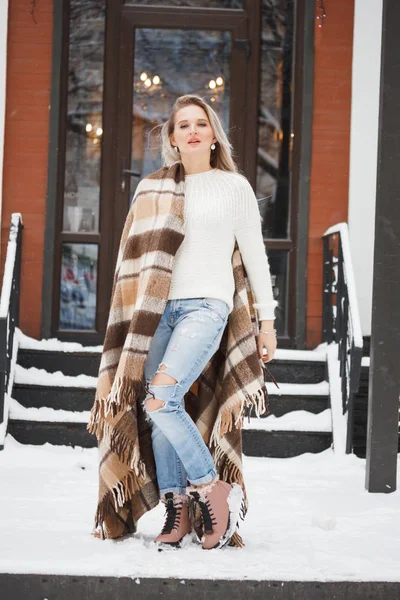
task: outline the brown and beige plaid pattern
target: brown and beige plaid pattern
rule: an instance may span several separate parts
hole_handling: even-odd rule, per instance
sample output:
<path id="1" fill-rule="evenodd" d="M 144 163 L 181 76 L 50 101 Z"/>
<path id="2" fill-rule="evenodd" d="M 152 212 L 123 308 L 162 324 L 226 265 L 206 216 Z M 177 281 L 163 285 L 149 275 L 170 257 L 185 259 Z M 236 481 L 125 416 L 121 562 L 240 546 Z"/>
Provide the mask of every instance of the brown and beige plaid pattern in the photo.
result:
<path id="1" fill-rule="evenodd" d="M 184 237 L 184 169 L 182 163 L 177 162 L 169 167 L 164 167 L 141 180 L 128 213 L 121 238 L 114 278 L 109 318 L 103 348 L 94 403 L 87 429 L 97 436 L 99 448 L 99 495 L 95 521 L 94 535 L 104 538 L 116 538 L 126 533 L 136 532 L 137 519 L 160 502 L 151 439 L 151 427 L 143 415 L 142 401 L 145 397 L 144 366 L 152 338 L 167 303 L 175 255 Z M 236 243 L 232 258 L 235 287 L 232 310 L 219 347 L 185 397 L 186 408 L 199 429 L 214 458 L 220 479 L 243 485 L 241 429 L 246 411 L 253 407 L 257 415 L 266 414 L 268 397 L 263 372 L 266 368 L 258 356 L 256 342 L 258 325 L 251 288 Z M 242 546 L 240 535 L 236 532 L 231 544 Z"/>

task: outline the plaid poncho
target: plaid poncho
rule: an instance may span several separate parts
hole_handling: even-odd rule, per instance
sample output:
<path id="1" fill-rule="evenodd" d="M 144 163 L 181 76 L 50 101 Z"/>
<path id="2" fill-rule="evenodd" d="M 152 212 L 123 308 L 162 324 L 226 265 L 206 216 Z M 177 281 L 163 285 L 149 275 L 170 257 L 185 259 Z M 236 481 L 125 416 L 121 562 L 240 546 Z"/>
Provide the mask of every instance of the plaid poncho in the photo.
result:
<path id="1" fill-rule="evenodd" d="M 142 179 L 135 193 L 122 233 L 114 277 L 110 310 L 99 371 L 95 397 L 87 429 L 97 436 L 99 449 L 99 495 L 93 534 L 102 538 L 116 538 L 126 533 L 136 532 L 137 519 L 160 502 L 151 439 L 151 426 L 143 414 L 142 402 L 146 395 L 144 376 L 144 366 L 152 339 L 167 302 L 175 255 L 184 237 L 184 192 L 185 174 L 181 161 L 163 168 Z M 236 242 L 232 257 L 235 287 L 233 306 L 219 348 L 185 396 L 185 407 L 199 429 L 213 456 L 220 479 L 243 486 L 247 511 L 247 497 L 243 479 L 241 430 L 246 410 L 253 407 L 256 415 L 266 414 L 268 398 L 262 363 L 257 351 L 258 320 L 253 305 L 254 299 Z M 237 531 L 230 542 L 234 545 L 243 545 Z"/>

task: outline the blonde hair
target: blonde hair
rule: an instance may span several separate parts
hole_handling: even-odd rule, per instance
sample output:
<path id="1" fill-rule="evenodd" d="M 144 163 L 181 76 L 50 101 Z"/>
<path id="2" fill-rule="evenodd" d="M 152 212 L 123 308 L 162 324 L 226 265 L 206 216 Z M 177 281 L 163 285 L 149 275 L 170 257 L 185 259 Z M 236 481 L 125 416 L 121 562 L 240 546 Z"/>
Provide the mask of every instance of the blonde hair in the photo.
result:
<path id="1" fill-rule="evenodd" d="M 169 118 L 161 127 L 160 135 L 161 141 L 161 152 L 164 163 L 164 166 L 168 166 L 180 160 L 179 153 L 171 146 L 170 135 L 174 132 L 176 114 L 182 108 L 191 105 L 196 105 L 202 108 L 206 113 L 217 140 L 215 143 L 215 150 L 211 150 L 210 161 L 210 165 L 214 168 L 218 168 L 225 171 L 239 172 L 238 168 L 233 158 L 233 148 L 224 130 L 219 117 L 212 107 L 208 105 L 204 99 L 197 95 L 186 94 L 177 98 L 172 108 Z"/>

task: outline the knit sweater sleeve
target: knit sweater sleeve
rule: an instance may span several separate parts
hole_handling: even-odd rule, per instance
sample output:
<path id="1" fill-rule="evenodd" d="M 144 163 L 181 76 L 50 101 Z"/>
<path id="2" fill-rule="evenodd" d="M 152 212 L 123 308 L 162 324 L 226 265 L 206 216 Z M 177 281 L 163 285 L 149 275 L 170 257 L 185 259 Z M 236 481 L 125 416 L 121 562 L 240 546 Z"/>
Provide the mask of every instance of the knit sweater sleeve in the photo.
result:
<path id="1" fill-rule="evenodd" d="M 262 219 L 259 211 L 257 199 L 249 182 L 245 177 L 240 177 L 234 212 L 234 232 L 256 302 L 252 305 L 257 309 L 259 320 L 271 320 L 275 318 L 274 310 L 278 303 L 273 297 L 273 292 L 268 258 L 265 249 L 261 227 Z"/>

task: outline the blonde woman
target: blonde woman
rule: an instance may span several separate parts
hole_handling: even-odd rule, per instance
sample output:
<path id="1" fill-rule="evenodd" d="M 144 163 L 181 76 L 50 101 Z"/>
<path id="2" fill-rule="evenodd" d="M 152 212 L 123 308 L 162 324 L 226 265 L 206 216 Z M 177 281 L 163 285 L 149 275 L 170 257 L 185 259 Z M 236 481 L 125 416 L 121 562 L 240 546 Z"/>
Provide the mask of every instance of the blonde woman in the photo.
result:
<path id="1" fill-rule="evenodd" d="M 152 428 L 152 441 L 160 495 L 167 509 L 164 526 L 155 541 L 162 545 L 179 546 L 186 534 L 190 533 L 189 500 L 197 502 L 201 510 L 204 534 L 201 541 L 204 549 L 221 548 L 228 543 L 236 528 L 243 494 L 240 486 L 219 480 L 211 454 L 198 429 L 184 409 L 184 396 L 218 348 L 231 311 L 234 286 L 231 258 L 236 239 L 249 278 L 261 327 L 257 342 L 259 356 L 265 363 L 273 359 L 277 344 L 274 326 L 274 309 L 277 304 L 273 297 L 269 266 L 261 233 L 261 220 L 255 195 L 247 179 L 239 173 L 231 155 L 231 146 L 216 112 L 200 96 L 188 95 L 177 98 L 168 121 L 161 128 L 163 158 L 166 167 L 180 160 L 185 171 L 185 237 L 176 254 L 167 304 L 151 343 L 144 370 L 148 393 L 143 404 Z"/>

